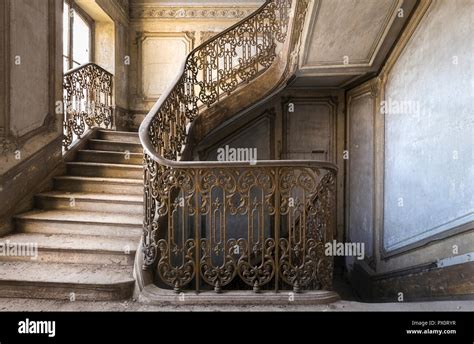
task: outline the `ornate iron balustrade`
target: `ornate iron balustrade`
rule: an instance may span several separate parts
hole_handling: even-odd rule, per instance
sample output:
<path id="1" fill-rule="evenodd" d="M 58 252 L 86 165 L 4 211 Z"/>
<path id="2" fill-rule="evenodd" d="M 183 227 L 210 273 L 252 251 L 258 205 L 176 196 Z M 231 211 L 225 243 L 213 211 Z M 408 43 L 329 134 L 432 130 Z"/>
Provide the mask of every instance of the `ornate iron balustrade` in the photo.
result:
<path id="1" fill-rule="evenodd" d="M 177 292 L 187 288 L 200 290 L 213 287 L 218 293 L 225 287 L 231 289 L 252 288 L 257 292 L 263 289 L 292 289 L 297 292 L 303 289 L 330 289 L 332 280 L 332 258 L 324 256 L 324 244 L 333 238 L 336 166 L 330 163 L 313 161 L 259 161 L 254 164 L 238 162 L 207 162 L 179 161 L 186 143 L 189 127 L 201 113 L 261 74 L 270 67 L 286 42 L 289 50 L 297 44 L 295 34 L 288 34 L 295 29 L 299 36 L 308 0 L 270 0 L 252 15 L 197 48 L 189 54 L 175 82 L 156 103 L 141 125 L 140 136 L 145 152 L 143 263 L 143 270 L 153 269 L 157 285 L 171 287 Z"/>
<path id="2" fill-rule="evenodd" d="M 280 289 L 290 285 L 296 293 L 305 288 L 330 289 L 332 277 L 332 258 L 324 256 L 324 244 L 332 239 L 336 171 L 331 164 L 303 161 L 286 161 L 260 162 L 256 165 L 242 164 L 197 164 L 182 168 L 163 169 L 152 159 L 148 159 L 145 192 L 146 205 L 145 229 L 147 238 L 157 238 L 147 244 L 146 264 L 150 265 L 159 257 L 156 269 L 160 281 L 178 291 L 192 285 L 197 291 L 211 285 L 218 293 L 225 286 L 235 282 L 237 276 L 255 291 L 271 288 Z"/>
<path id="3" fill-rule="evenodd" d="M 81 138 L 89 128 L 100 126 L 98 127 L 110 128 L 113 124 L 112 93 L 112 89 L 113 75 L 96 64 L 88 63 L 65 73 L 63 82 L 64 98 L 64 112 L 63 130 L 64 134 L 63 145 L 65 150 L 69 149 L 72 143 Z"/>

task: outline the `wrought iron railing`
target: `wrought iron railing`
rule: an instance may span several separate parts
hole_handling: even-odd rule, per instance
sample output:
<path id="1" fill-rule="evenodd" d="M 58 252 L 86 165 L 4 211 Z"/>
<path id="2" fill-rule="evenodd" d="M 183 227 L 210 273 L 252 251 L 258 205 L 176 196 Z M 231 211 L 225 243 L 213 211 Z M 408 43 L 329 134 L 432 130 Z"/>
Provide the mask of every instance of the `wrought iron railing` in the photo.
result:
<path id="1" fill-rule="evenodd" d="M 330 289 L 332 278 L 332 258 L 324 255 L 324 244 L 333 237 L 336 166 L 330 163 L 314 161 L 283 161 L 219 162 L 180 161 L 188 135 L 189 126 L 204 111 L 269 69 L 287 40 L 292 38 L 287 47 L 293 47 L 295 39 L 292 30 L 301 30 L 301 16 L 294 12 L 305 10 L 308 0 L 270 0 L 252 15 L 197 48 L 189 54 L 176 81 L 158 101 L 142 123 L 140 130 L 140 138 L 145 151 L 143 267 L 154 272 L 156 285 L 170 287 L 177 292 L 190 288 L 197 290 L 212 288 L 217 292 L 226 289 L 252 288 L 256 292 L 266 289 L 292 289 L 297 292 L 305 288 Z"/>
<path id="2" fill-rule="evenodd" d="M 64 135 L 63 144 L 64 150 L 68 150 L 75 141 L 81 139 L 88 129 L 95 127 L 111 128 L 113 124 L 112 89 L 113 75 L 99 66 L 93 63 L 89 63 L 71 70 L 65 73 L 63 84 L 64 110 L 63 131 Z"/>

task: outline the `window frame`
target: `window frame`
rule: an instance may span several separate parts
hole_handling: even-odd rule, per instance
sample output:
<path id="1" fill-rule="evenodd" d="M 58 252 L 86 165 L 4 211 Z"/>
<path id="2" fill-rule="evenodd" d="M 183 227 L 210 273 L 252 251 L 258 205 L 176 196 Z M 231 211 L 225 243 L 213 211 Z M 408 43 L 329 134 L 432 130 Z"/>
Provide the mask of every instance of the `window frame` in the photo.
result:
<path id="1" fill-rule="evenodd" d="M 76 4 L 75 0 L 63 0 L 63 7 L 66 3 L 69 7 L 69 11 L 74 10 L 76 14 L 80 16 L 84 21 L 90 29 L 89 50 L 89 61 L 93 63 L 94 51 L 95 23 L 92 17 L 91 17 L 80 7 Z M 74 16 L 68 15 L 68 27 L 69 32 L 68 39 L 68 48 L 67 55 L 63 55 L 63 65 L 64 63 L 64 58 L 67 58 L 68 64 L 66 72 L 74 68 L 74 63 L 78 63 L 73 60 L 74 34 L 73 36 Z M 63 9 L 64 12 L 64 6 Z"/>

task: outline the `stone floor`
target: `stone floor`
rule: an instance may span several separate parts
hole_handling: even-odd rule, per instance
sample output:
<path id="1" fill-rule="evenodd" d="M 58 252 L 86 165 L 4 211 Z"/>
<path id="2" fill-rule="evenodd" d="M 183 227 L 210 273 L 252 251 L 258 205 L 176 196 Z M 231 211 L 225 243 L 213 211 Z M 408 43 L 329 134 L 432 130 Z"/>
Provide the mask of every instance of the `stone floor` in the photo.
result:
<path id="1" fill-rule="evenodd" d="M 322 312 L 329 311 L 423 311 L 474 311 L 474 300 L 450 301 L 387 303 L 370 303 L 358 302 L 357 298 L 344 275 L 335 272 L 334 288 L 343 300 L 329 304 L 321 305 L 277 305 L 273 306 L 265 305 L 232 306 L 214 305 L 187 305 L 183 304 L 169 305 L 151 305 L 130 300 L 121 302 L 116 301 L 98 302 L 76 301 L 67 301 L 40 299 L 6 298 L 0 298 L 0 312 L 17 311 L 99 311 L 133 312 L 162 311 L 168 312 L 183 311 L 286 311 L 318 311 Z"/>
<path id="2" fill-rule="evenodd" d="M 205 306 L 167 305 L 160 306 L 156 305 L 148 305 L 132 301 L 116 302 L 93 302 L 77 301 L 73 302 L 67 301 L 20 299 L 12 299 L 0 298 L 0 311 L 100 311 L 130 311 L 134 312 L 141 311 L 248 311 L 343 311 L 474 311 L 474 301 L 447 301 L 425 302 L 387 303 L 365 303 L 353 301 L 340 301 L 326 305 L 310 306 L 293 306 L 289 305 L 283 306 Z"/>

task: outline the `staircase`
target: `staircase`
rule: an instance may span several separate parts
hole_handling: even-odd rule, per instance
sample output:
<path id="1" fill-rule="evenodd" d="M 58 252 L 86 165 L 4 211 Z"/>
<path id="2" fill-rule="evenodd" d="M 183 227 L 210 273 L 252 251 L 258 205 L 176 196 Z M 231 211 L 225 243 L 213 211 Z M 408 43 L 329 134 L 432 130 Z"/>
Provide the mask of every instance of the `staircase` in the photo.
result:
<path id="1" fill-rule="evenodd" d="M 174 81 L 163 93 L 142 122 L 139 130 L 140 140 L 144 148 L 144 215 L 142 249 L 138 252 L 135 271 L 140 300 L 155 302 L 173 301 L 172 293 L 199 294 L 192 302 L 261 302 L 263 292 L 267 301 L 288 303 L 280 291 L 306 292 L 306 302 L 331 302 L 338 297 L 332 290 L 333 259 L 325 254 L 324 245 L 334 239 L 337 165 L 323 161 L 305 160 L 273 160 L 241 161 L 230 159 L 222 161 L 188 161 L 189 151 L 209 134 L 227 121 L 238 118 L 251 109 L 272 97 L 285 87 L 297 68 L 298 53 L 309 0 L 267 0 L 257 11 L 194 49 L 183 62 Z"/>
<path id="2" fill-rule="evenodd" d="M 87 149 L 78 151 L 75 161 L 67 163 L 67 174 L 54 178 L 54 190 L 37 195 L 35 199 L 36 209 L 15 217 L 15 233 L 0 239 L 0 243 L 9 243 L 14 246 L 21 244 L 31 248 L 37 245 L 37 258 L 33 260 L 31 256 L 0 255 L 0 297 L 17 297 L 99 301 L 129 298 L 133 293 L 134 279 L 132 275 L 134 258 L 142 230 L 143 214 L 143 153 L 137 133 L 98 130 L 96 138 L 87 140 Z"/>
<path id="3" fill-rule="evenodd" d="M 337 167 L 328 162 L 300 160 L 259 160 L 258 164 L 241 161 L 188 161 L 182 158 L 192 151 L 193 145 L 217 126 L 267 98 L 286 85 L 295 69 L 302 29 L 309 2 L 305 0 L 267 0 L 256 12 L 222 32 L 192 51 L 181 66 L 177 78 L 156 102 L 140 126 L 140 135 L 99 129 L 95 138 L 87 139 L 87 149 L 78 151 L 75 161 L 67 163 L 67 175 L 55 178 L 53 191 L 37 195 L 37 209 L 15 217 L 17 233 L 1 239 L 13 243 L 38 244 L 37 260 L 27 256 L 0 256 L 0 297 L 18 297 L 87 300 L 111 300 L 131 297 L 136 281 L 141 298 L 173 302 L 177 293 L 193 291 L 205 297 L 195 302 L 230 302 L 228 298 L 213 295 L 229 292 L 233 301 L 261 302 L 260 293 L 266 293 L 265 299 L 288 303 L 287 296 L 279 291 L 308 292 L 304 302 L 330 302 L 338 296 L 331 292 L 333 261 L 323 253 L 324 244 L 333 239 L 335 211 L 334 203 Z M 100 68 L 87 65 L 65 75 L 65 104 L 73 103 L 92 93 L 92 99 L 104 100 L 99 112 L 87 113 L 81 108 L 65 108 L 65 150 L 84 135 L 85 125 L 108 127 L 112 124 L 111 92 L 112 76 Z M 79 80 L 90 80 L 100 75 L 96 82 L 105 84 L 98 90 L 94 82 L 86 85 Z M 241 290 L 254 291 L 251 296 Z"/>

